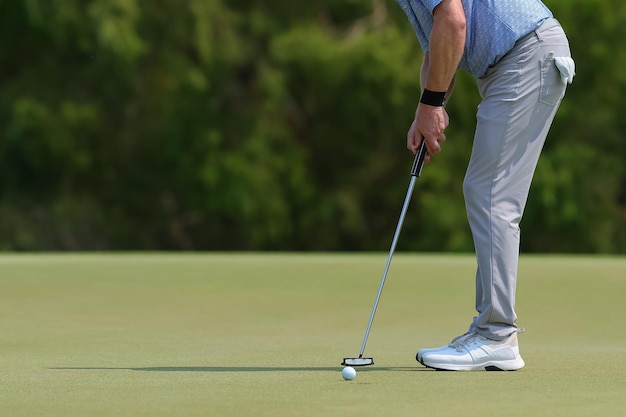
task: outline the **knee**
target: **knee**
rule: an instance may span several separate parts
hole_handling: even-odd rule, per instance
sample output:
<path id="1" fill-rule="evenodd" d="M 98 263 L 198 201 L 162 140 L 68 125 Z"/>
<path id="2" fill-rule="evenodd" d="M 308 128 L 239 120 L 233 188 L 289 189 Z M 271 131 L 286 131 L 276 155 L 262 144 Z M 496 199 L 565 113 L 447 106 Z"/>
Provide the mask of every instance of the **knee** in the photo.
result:
<path id="1" fill-rule="evenodd" d="M 470 225 L 479 224 L 484 224 L 490 216 L 492 200 L 491 183 L 487 181 L 481 181 L 479 178 L 466 174 L 463 183 L 463 190 L 466 212 Z"/>
<path id="2" fill-rule="evenodd" d="M 463 193 L 466 203 L 478 203 L 481 199 L 481 195 L 485 193 L 480 190 L 486 187 L 480 185 L 479 181 L 468 173 L 466 173 L 463 183 Z"/>

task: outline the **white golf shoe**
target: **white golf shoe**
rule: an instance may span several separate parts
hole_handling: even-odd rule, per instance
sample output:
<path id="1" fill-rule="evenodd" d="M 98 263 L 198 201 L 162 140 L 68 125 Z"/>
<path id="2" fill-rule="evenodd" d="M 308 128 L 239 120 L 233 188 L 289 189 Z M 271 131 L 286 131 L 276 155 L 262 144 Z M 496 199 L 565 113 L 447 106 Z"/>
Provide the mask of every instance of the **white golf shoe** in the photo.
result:
<path id="1" fill-rule="evenodd" d="M 525 364 L 519 353 L 517 332 L 513 332 L 507 339 L 500 341 L 489 339 L 476 333 L 468 333 L 455 338 L 450 344 L 444 347 L 432 349 L 423 349 L 418 352 L 418 361 L 425 366 L 439 370 L 468 371 L 484 370 L 489 371 L 509 371 L 521 369 Z"/>

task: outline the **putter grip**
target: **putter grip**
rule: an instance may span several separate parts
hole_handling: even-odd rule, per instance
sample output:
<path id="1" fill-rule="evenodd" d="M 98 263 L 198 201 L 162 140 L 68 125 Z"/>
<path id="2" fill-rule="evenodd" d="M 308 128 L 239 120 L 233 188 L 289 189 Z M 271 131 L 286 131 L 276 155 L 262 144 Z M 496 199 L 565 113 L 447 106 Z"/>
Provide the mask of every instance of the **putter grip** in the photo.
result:
<path id="1" fill-rule="evenodd" d="M 424 162 L 427 152 L 425 144 L 425 139 L 423 138 L 420 146 L 417 152 L 416 152 L 414 161 L 411 170 L 411 176 L 418 177 L 420 176 Z"/>

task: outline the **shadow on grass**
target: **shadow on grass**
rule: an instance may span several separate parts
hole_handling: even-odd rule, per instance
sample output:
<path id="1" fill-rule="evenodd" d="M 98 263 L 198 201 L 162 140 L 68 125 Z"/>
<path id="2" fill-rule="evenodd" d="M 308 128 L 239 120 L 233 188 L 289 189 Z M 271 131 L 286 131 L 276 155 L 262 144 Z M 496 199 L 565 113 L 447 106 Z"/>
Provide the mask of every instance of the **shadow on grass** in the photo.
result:
<path id="1" fill-rule="evenodd" d="M 114 367 L 63 367 L 47 368 L 53 370 L 97 371 L 95 370 L 108 371 L 122 370 L 148 372 L 206 372 L 210 373 L 233 372 L 306 372 L 331 371 L 336 372 L 342 366 L 328 367 L 281 367 L 259 366 L 194 366 L 187 367 L 175 366 L 169 367 L 140 367 L 136 368 Z M 356 369 L 360 372 L 370 372 L 374 371 L 401 372 L 426 371 L 428 368 L 412 367 L 361 367 Z"/>

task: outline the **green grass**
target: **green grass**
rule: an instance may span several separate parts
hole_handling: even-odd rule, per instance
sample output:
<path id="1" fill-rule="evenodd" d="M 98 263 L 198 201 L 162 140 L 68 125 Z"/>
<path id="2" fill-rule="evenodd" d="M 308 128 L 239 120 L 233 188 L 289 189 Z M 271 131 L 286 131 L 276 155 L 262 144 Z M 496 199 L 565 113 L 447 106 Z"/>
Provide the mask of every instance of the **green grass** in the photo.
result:
<path id="1" fill-rule="evenodd" d="M 354 382 L 343 381 L 340 374 L 342 357 L 357 356 L 387 254 L 181 254 L 109 255 L 0 255 L 0 406 L 2 417 L 87 416 L 386 416 L 626 416 L 626 302 L 626 258 L 596 257 L 521 257 L 517 313 L 526 332 L 520 336 L 520 348 L 527 365 L 518 372 L 458 373 L 427 370 L 414 361 L 417 348 L 441 345 L 466 329 L 473 315 L 473 277 L 476 264 L 471 256 L 397 254 L 394 258 L 365 353 L 376 360 L 376 366 L 360 369 Z"/>

